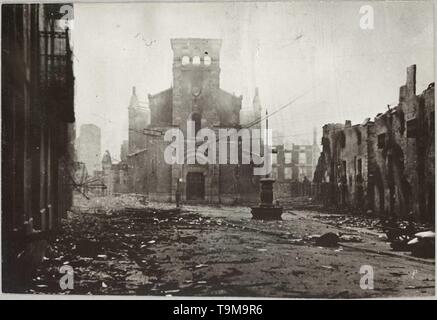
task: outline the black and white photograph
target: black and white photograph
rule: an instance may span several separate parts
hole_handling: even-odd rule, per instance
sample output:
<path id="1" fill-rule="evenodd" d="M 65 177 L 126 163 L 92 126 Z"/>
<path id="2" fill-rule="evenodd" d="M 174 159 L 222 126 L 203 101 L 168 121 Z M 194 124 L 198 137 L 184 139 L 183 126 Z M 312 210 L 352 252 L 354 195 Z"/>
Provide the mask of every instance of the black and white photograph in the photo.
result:
<path id="1" fill-rule="evenodd" d="M 251 298 L 324 299 L 435 299 L 435 22 L 436 2 L 432 0 L 402 1 L 164 1 L 41 3 L 1 2 L 1 291 L 3 297 L 110 297 L 156 299 Z M 261 314 L 261 302 L 253 305 L 219 307 L 218 314 Z M 189 314 L 207 318 L 207 313 L 198 314 L 179 303 L 173 314 Z"/>

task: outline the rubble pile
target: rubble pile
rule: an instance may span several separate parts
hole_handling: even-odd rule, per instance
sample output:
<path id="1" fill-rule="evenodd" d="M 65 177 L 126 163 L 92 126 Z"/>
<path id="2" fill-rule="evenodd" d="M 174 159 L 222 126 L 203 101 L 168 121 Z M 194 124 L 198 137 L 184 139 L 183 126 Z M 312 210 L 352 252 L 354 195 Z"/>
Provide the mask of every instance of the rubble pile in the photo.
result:
<path id="1" fill-rule="evenodd" d="M 164 210 L 148 207 L 112 212 L 110 219 L 105 215 L 88 212 L 73 212 L 68 220 L 63 221 L 63 232 L 56 237 L 49 246 L 41 266 L 34 273 L 33 280 L 28 289 L 28 293 L 85 294 L 130 294 L 153 295 L 167 295 L 169 290 L 179 290 L 171 294 L 184 291 L 176 284 L 172 285 L 165 281 L 161 280 L 163 273 L 155 254 L 160 247 L 171 245 L 172 241 L 189 244 L 197 241 L 197 237 L 184 235 L 174 229 L 176 223 L 180 229 L 203 229 L 217 226 L 214 220 L 202 217 L 195 213 L 182 213 L 178 210 Z M 74 290 L 61 290 L 59 281 L 62 276 L 59 269 L 65 265 L 71 266 L 74 271 Z M 202 285 L 194 283 L 183 287 L 187 290 L 195 285 Z"/>
<path id="2" fill-rule="evenodd" d="M 338 247 L 342 243 L 355 243 L 364 241 L 360 236 L 351 234 L 328 232 L 322 235 L 318 235 L 316 234 L 304 237 L 305 241 L 314 242 L 315 245 L 321 247 L 332 247 L 330 248 Z"/>
<path id="3" fill-rule="evenodd" d="M 314 218 L 322 221 L 330 225 L 340 227 L 344 226 L 345 227 L 364 228 L 372 230 L 378 230 L 382 231 L 381 224 L 381 220 L 378 218 L 374 218 L 359 216 L 350 216 L 342 214 L 343 215 L 316 215 Z"/>
<path id="4" fill-rule="evenodd" d="M 409 247 L 413 255 L 415 256 L 427 258 L 435 258 L 435 232 L 429 231 L 425 231 L 421 232 L 415 234 L 413 239 L 408 242 Z"/>
<path id="5" fill-rule="evenodd" d="M 74 209 L 81 211 L 94 212 L 98 213 L 105 212 L 121 211 L 128 207 L 131 208 L 147 208 L 147 203 L 145 198 L 143 195 L 129 194 L 119 194 L 121 195 L 115 195 L 99 197 L 94 197 L 87 199 L 84 197 L 76 197 L 74 203 Z"/>

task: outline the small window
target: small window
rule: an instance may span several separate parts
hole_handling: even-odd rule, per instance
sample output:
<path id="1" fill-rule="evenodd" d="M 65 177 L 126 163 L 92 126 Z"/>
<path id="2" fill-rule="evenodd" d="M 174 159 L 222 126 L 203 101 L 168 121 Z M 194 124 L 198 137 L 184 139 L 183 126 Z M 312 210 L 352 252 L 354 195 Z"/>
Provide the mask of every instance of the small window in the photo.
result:
<path id="1" fill-rule="evenodd" d="M 156 163 L 154 159 L 153 158 L 151 163 L 152 171 L 151 169 L 153 175 L 154 174 L 156 173 Z"/>
<path id="2" fill-rule="evenodd" d="M 200 63 L 200 57 L 199 56 L 195 56 L 194 58 L 193 56 L 193 64 L 195 65 L 199 65 Z"/>
<path id="3" fill-rule="evenodd" d="M 385 148 L 385 138 L 386 134 L 384 133 L 380 134 L 379 134 L 377 138 L 377 143 L 378 149 L 382 149 Z"/>
<path id="4" fill-rule="evenodd" d="M 292 162 L 292 153 L 290 152 L 285 152 L 284 155 L 285 159 L 285 163 L 287 164 L 291 164 Z"/>
<path id="5" fill-rule="evenodd" d="M 183 56 L 181 61 L 182 63 L 182 65 L 186 65 L 190 63 L 190 58 L 187 56 Z"/>
<path id="6" fill-rule="evenodd" d="M 405 130 L 405 124 L 406 126 L 405 120 L 405 116 L 402 110 L 399 109 L 397 113 L 399 117 L 400 126 L 399 128 L 399 132 L 402 136 L 404 134 Z"/>
<path id="7" fill-rule="evenodd" d="M 201 115 L 199 113 L 195 113 L 193 114 L 192 115 L 192 121 L 194 121 L 195 129 L 195 134 L 197 135 L 198 132 L 201 128 Z"/>
<path id="8" fill-rule="evenodd" d="M 299 154 L 299 160 L 298 160 L 299 162 L 297 163 L 302 164 L 306 164 L 307 160 L 306 153 L 305 151 L 300 151 Z"/>
<path id="9" fill-rule="evenodd" d="M 211 58 L 209 56 L 205 56 L 204 59 L 204 64 L 208 66 L 211 65 Z"/>
<path id="10" fill-rule="evenodd" d="M 412 119 L 408 121 L 407 122 L 407 138 L 416 138 L 417 134 L 417 119 Z"/>
<path id="11" fill-rule="evenodd" d="M 362 140 L 362 136 L 361 131 L 357 131 L 356 134 L 357 132 L 357 144 L 360 145 L 361 145 Z"/>
<path id="12" fill-rule="evenodd" d="M 340 141 L 339 141 L 341 148 L 345 148 L 346 144 L 346 137 L 344 133 L 345 132 L 340 132 Z"/>
<path id="13" fill-rule="evenodd" d="M 284 178 L 287 179 L 292 179 L 292 168 L 290 167 L 286 167 L 284 170 Z"/>
<path id="14" fill-rule="evenodd" d="M 358 159 L 357 165 L 358 169 L 358 174 L 361 175 L 362 175 L 362 159 Z"/>
<path id="15" fill-rule="evenodd" d="M 312 163 L 312 153 L 308 151 L 307 153 L 306 151 L 306 163 L 307 165 L 311 165 Z"/>
<path id="16" fill-rule="evenodd" d="M 347 163 L 344 159 L 342 162 L 342 172 L 343 176 L 346 176 L 347 172 Z"/>
<path id="17" fill-rule="evenodd" d="M 271 160 L 273 165 L 277 165 L 278 161 L 277 163 L 277 153 L 272 152 L 271 154 L 272 160 Z"/>

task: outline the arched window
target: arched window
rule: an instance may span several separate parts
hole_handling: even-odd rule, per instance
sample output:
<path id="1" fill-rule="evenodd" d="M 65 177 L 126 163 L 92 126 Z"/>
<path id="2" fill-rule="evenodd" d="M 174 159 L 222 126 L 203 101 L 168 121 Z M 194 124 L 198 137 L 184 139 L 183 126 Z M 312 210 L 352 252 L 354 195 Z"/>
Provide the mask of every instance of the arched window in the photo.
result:
<path id="1" fill-rule="evenodd" d="M 193 59 L 193 64 L 195 65 L 199 65 L 200 63 L 200 57 L 198 56 L 194 56 Z"/>
<path id="2" fill-rule="evenodd" d="M 186 65 L 190 63 L 190 58 L 187 56 L 183 56 L 181 61 L 182 63 L 182 65 Z"/>
<path id="3" fill-rule="evenodd" d="M 210 57 L 206 55 L 205 57 L 204 55 L 204 65 L 205 65 L 209 66 L 211 63 L 211 59 Z"/>
<path id="4" fill-rule="evenodd" d="M 198 113 L 193 113 L 191 119 L 192 117 L 192 121 L 194 121 L 195 129 L 195 134 L 197 134 L 197 133 L 201 128 L 201 115 Z"/>

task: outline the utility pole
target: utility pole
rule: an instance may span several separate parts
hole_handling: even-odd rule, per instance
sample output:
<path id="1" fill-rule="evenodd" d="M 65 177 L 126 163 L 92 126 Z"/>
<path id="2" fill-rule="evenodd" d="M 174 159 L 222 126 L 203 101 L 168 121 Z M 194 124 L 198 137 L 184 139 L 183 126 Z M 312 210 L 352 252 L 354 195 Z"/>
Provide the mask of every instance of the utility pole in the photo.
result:
<path id="1" fill-rule="evenodd" d="M 265 111 L 266 117 L 266 129 L 265 127 L 266 133 L 266 144 L 267 148 L 264 149 L 268 152 L 269 152 L 269 141 L 268 124 L 268 111 L 266 107 L 266 113 Z M 266 154 L 264 156 L 266 160 L 270 162 L 270 159 L 268 154 Z M 267 179 L 269 177 L 269 173 L 267 173 L 266 176 Z M 269 163 L 268 164 L 269 166 Z"/>

